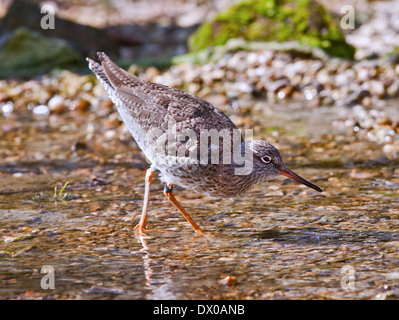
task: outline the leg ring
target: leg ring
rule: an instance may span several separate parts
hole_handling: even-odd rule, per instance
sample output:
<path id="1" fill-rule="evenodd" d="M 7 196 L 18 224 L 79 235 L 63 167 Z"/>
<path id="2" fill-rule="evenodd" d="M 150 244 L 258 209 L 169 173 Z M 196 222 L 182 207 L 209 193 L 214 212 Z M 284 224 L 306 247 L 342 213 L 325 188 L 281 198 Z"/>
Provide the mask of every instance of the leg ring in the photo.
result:
<path id="1" fill-rule="evenodd" d="M 164 191 L 166 193 L 171 193 L 173 190 L 173 186 L 169 187 L 166 185 L 165 184 Z"/>

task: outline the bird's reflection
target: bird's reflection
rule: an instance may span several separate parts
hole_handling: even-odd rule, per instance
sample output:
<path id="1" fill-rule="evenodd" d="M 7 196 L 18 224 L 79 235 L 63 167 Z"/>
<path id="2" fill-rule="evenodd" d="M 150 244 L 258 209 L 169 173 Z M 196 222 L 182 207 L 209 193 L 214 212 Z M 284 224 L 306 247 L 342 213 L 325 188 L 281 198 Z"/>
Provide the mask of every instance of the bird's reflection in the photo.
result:
<path id="1" fill-rule="evenodd" d="M 145 253 L 142 255 L 143 261 L 145 281 L 145 285 L 149 292 L 146 297 L 146 299 L 155 300 L 173 300 L 177 299 L 175 295 L 172 290 L 173 286 L 173 282 L 171 276 L 168 272 L 164 272 L 162 280 L 156 279 L 154 273 L 152 265 L 154 265 L 154 261 L 152 257 L 151 258 L 151 253 L 147 243 L 146 236 L 140 235 L 136 235 L 137 238 L 140 242 L 143 248 L 139 251 Z"/>
<path id="2" fill-rule="evenodd" d="M 140 250 L 143 261 L 146 294 L 144 299 L 165 300 L 176 300 L 183 295 L 186 296 L 185 288 L 187 285 L 187 276 L 192 281 L 195 276 L 200 283 L 204 280 L 196 271 L 201 257 L 203 257 L 204 253 L 220 252 L 221 247 L 225 247 L 230 238 L 219 234 L 217 238 L 212 234 L 199 235 L 191 233 L 185 238 L 176 238 L 174 232 L 170 233 L 163 231 L 163 237 L 156 236 L 154 238 L 147 235 L 134 234 L 136 238 L 142 247 Z M 160 246 L 164 249 L 169 248 L 171 250 L 162 250 L 162 258 L 160 258 Z M 176 248 L 177 240 L 181 246 L 178 251 Z M 192 265 L 194 269 L 191 269 L 186 265 Z M 179 274 L 178 278 L 173 275 Z M 215 269 L 216 273 L 221 271 Z"/>

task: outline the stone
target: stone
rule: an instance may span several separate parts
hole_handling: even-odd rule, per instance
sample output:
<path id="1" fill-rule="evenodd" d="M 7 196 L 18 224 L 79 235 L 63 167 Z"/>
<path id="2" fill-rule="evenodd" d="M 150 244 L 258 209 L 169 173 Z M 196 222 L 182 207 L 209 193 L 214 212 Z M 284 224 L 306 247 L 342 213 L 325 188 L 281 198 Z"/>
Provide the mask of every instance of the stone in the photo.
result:
<path id="1" fill-rule="evenodd" d="M 246 0 L 234 5 L 227 10 L 219 13 L 215 18 L 202 24 L 199 28 L 189 39 L 189 49 L 193 52 L 212 46 L 225 45 L 228 40 L 237 38 L 252 41 L 275 41 L 282 42 L 296 40 L 303 44 L 309 45 L 320 48 L 331 55 L 353 59 L 355 51 L 354 47 L 347 43 L 336 21 L 331 14 L 327 12 L 323 6 L 316 1 L 310 0 L 293 1 L 289 0 Z"/>
<path id="2" fill-rule="evenodd" d="M 70 46 L 65 41 L 58 39 L 54 39 L 48 38 L 38 33 L 25 28 L 21 27 L 14 31 L 5 39 L 3 38 L 4 43 L 0 50 L 0 78 L 27 78 L 48 72 L 55 68 L 71 68 L 81 66 L 84 60 L 77 51 Z"/>

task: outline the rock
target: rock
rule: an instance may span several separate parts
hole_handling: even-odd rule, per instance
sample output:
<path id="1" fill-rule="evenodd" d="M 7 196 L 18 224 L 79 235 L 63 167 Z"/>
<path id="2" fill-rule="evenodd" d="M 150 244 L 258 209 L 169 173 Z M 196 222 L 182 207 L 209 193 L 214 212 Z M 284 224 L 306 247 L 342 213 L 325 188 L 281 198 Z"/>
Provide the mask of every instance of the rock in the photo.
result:
<path id="1" fill-rule="evenodd" d="M 23 27 L 14 30 L 8 37 L 3 38 L 3 45 L 0 51 L 0 78 L 25 78 L 34 76 L 48 72 L 55 68 L 71 68 L 81 66 L 83 59 L 80 54 L 65 42 L 59 39 L 51 39 Z"/>
<path id="2" fill-rule="evenodd" d="M 42 2 L 53 7 L 56 14 L 54 18 L 54 28 L 45 29 L 41 27 L 41 19 L 45 16 L 41 12 L 41 1 L 31 0 L 14 0 L 8 9 L 7 13 L 0 23 L 1 36 L 11 33 L 19 27 L 24 27 L 41 35 L 46 38 L 53 38 L 62 39 L 81 52 L 85 55 L 92 55 L 99 51 L 105 51 L 109 54 L 117 54 L 117 45 L 116 40 L 108 29 L 104 30 L 81 24 L 59 17 L 57 13 L 57 6 L 56 1 L 52 1 Z"/>
<path id="3" fill-rule="evenodd" d="M 0 104 L 3 106 L 1 106 L 1 110 L 5 118 L 9 117 L 11 115 L 14 109 L 14 104 L 10 101 L 4 104 Z"/>
<path id="4" fill-rule="evenodd" d="M 61 96 L 57 95 L 55 95 L 49 100 L 48 105 L 50 112 L 57 113 L 61 113 L 65 111 L 65 105 L 64 100 Z"/>
<path id="5" fill-rule="evenodd" d="M 85 142 L 77 141 L 72 144 L 71 149 L 72 152 L 76 152 L 80 150 L 87 150 L 88 148 L 88 147 Z"/>
<path id="6" fill-rule="evenodd" d="M 93 285 L 89 289 L 85 290 L 87 293 L 94 294 L 120 294 L 124 293 L 124 290 L 121 288 L 102 287 L 101 287 Z"/>
<path id="7" fill-rule="evenodd" d="M 278 80 L 277 80 L 272 83 L 269 87 L 269 91 L 274 92 L 276 92 L 285 87 L 289 85 L 289 80 L 287 78 L 283 78 Z"/>
<path id="8" fill-rule="evenodd" d="M 47 105 L 38 105 L 32 109 L 32 112 L 36 115 L 42 116 L 46 116 L 49 115 L 50 111 Z"/>
<path id="9" fill-rule="evenodd" d="M 399 156 L 399 145 L 397 144 L 386 144 L 383 148 L 383 152 L 388 155 L 393 157 L 394 158 L 398 158 Z"/>
<path id="10" fill-rule="evenodd" d="M 380 81 L 375 80 L 371 80 L 370 82 L 369 80 L 369 90 L 371 94 L 376 96 L 380 98 L 383 98 L 385 93 L 385 91 L 383 83 Z"/>
<path id="11" fill-rule="evenodd" d="M 391 98 L 396 97 L 399 95 L 399 80 L 397 79 L 395 79 L 393 83 L 387 88 L 387 92 L 388 94 Z"/>
<path id="12" fill-rule="evenodd" d="M 145 71 L 144 78 L 147 81 L 153 82 L 156 77 L 160 75 L 160 74 L 159 70 L 155 67 L 150 67 Z"/>
<path id="13" fill-rule="evenodd" d="M 214 19 L 204 23 L 199 28 L 189 39 L 189 49 L 193 52 L 212 46 L 224 45 L 228 40 L 238 38 L 253 41 L 277 41 L 281 42 L 297 40 L 301 43 L 321 48 L 330 55 L 353 59 L 356 50 L 346 42 L 344 36 L 334 18 L 318 3 L 312 0 L 299 1 L 283 0 L 247 0 L 234 5 L 227 10 L 219 13 Z"/>
<path id="14" fill-rule="evenodd" d="M 291 96 L 293 90 L 291 86 L 286 86 L 288 87 L 285 87 L 278 91 L 277 96 L 280 99 L 284 99 L 290 97 L 290 94 Z"/>
<path id="15" fill-rule="evenodd" d="M 78 99 L 78 100 L 73 101 L 70 106 L 70 110 L 75 110 L 83 112 L 85 112 L 89 109 L 90 103 L 87 101 L 82 99 Z"/>
<path id="16" fill-rule="evenodd" d="M 222 278 L 219 282 L 219 283 L 223 285 L 227 285 L 231 286 L 235 284 L 237 280 L 235 276 L 226 276 Z"/>
<path id="17" fill-rule="evenodd" d="M 221 94 L 215 94 L 206 97 L 206 100 L 212 104 L 218 107 L 226 105 L 228 103 L 228 99 L 225 95 Z"/>
<path id="18" fill-rule="evenodd" d="M 347 40 L 350 44 L 354 45 L 357 49 L 355 58 L 358 60 L 369 58 L 381 57 L 394 51 L 399 45 L 399 2 L 394 0 L 395 1 L 363 1 L 370 5 L 370 12 L 372 15 L 363 23 L 347 35 Z M 356 5 L 356 20 L 358 20 L 358 2 Z"/>

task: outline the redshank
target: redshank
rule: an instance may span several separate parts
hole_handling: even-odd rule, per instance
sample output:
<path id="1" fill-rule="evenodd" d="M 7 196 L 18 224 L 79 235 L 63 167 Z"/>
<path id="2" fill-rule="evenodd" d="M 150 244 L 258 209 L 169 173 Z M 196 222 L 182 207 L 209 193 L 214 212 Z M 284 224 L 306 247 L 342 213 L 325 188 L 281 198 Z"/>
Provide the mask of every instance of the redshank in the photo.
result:
<path id="1" fill-rule="evenodd" d="M 245 141 L 241 134 L 235 135 L 238 130 L 231 120 L 219 109 L 208 102 L 190 93 L 174 88 L 140 79 L 117 66 L 106 54 L 98 52 L 98 62 L 88 58 L 89 68 L 93 71 L 116 106 L 122 120 L 151 164 L 145 175 L 145 188 L 143 208 L 140 221 L 134 229 L 141 234 L 145 234 L 151 180 L 158 169 L 160 173 L 160 178 L 165 184 L 164 193 L 167 198 L 184 216 L 198 234 L 204 233 L 175 198 L 173 192 L 173 184 L 178 186 L 208 195 L 220 197 L 235 197 L 243 194 L 255 184 L 284 175 L 320 192 L 323 192 L 319 187 L 309 182 L 290 170 L 284 167 L 280 153 L 274 146 L 265 141 L 257 140 Z M 215 142 L 223 143 L 223 147 L 214 143 L 209 132 L 218 133 L 223 131 L 231 137 L 219 136 Z M 245 163 L 237 160 L 232 151 L 237 146 L 239 156 L 245 154 Z M 215 158 L 210 157 L 215 150 L 220 151 Z M 237 171 L 245 167 L 250 169 L 237 174 Z M 209 151 L 201 154 L 198 149 Z M 202 135 L 205 131 L 209 135 Z M 233 135 L 239 138 L 234 140 Z"/>

